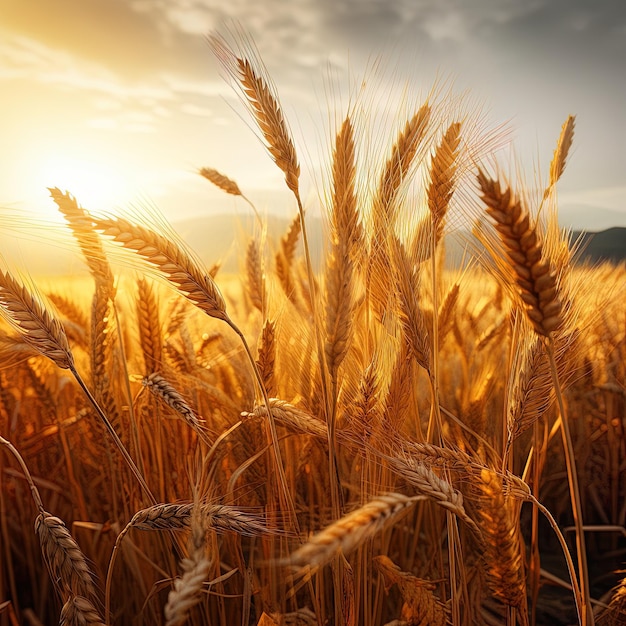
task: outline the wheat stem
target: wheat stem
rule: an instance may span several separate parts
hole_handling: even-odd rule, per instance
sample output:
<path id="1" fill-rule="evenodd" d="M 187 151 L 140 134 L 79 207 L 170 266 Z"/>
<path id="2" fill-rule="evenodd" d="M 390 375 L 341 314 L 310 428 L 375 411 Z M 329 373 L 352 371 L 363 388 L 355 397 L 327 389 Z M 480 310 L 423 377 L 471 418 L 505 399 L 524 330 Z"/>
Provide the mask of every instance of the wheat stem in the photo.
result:
<path id="1" fill-rule="evenodd" d="M 579 580 L 582 602 L 580 618 L 582 626 L 593 626 L 595 622 L 591 605 L 589 580 L 582 508 L 574 448 L 567 415 L 565 409 L 555 358 L 553 337 L 550 336 L 547 341 L 547 349 L 550 363 L 550 367 L 559 410 L 561 431 L 573 514 L 576 531 L 576 543 L 578 560 Z"/>
<path id="2" fill-rule="evenodd" d="M 125 461 L 138 481 L 145 494 L 152 504 L 156 504 L 156 500 L 146 482 L 143 476 L 125 447 L 111 423 L 99 405 L 77 370 L 73 365 L 70 369 L 75 379 L 85 394 L 87 398 L 101 420 Z"/>

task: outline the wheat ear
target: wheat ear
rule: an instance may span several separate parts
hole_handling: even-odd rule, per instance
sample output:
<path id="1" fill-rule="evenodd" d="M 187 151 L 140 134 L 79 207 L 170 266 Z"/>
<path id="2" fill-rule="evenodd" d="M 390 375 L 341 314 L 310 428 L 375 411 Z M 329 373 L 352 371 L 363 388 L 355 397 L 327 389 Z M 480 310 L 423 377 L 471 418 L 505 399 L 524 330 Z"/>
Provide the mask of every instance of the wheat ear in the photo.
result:
<path id="1" fill-rule="evenodd" d="M 542 258 L 542 245 L 537 234 L 535 225 L 531 223 L 530 217 L 510 189 L 502 190 L 500 183 L 487 177 L 483 171 L 479 169 L 478 180 L 483 200 L 499 234 L 507 257 L 511 265 L 528 318 L 538 334 L 546 337 L 562 325 L 561 303 L 559 299 L 555 275 L 548 260 Z"/>
<path id="2" fill-rule="evenodd" d="M 565 122 L 563 123 L 560 134 L 550 167 L 550 178 L 548 187 L 544 193 L 544 200 L 550 191 L 556 184 L 561 177 L 565 168 L 568 155 L 572 146 L 575 126 L 575 116 L 569 115 Z"/>
<path id="3" fill-rule="evenodd" d="M 397 457 L 391 461 L 392 469 L 417 490 L 440 506 L 453 513 L 467 524 L 475 533 L 478 538 L 481 534 L 475 523 L 465 511 L 462 494 L 457 490 L 446 480 L 438 475 L 424 463 L 408 458 Z"/>
<path id="4" fill-rule="evenodd" d="M 374 222 L 378 228 L 383 228 L 387 225 L 394 226 L 396 218 L 396 200 L 399 192 L 409 176 L 413 164 L 418 154 L 420 144 L 425 134 L 431 115 L 431 108 L 430 104 L 424 104 L 405 124 L 392 148 L 391 153 L 382 171 L 374 203 Z"/>
<path id="5" fill-rule="evenodd" d="M 361 238 L 357 207 L 355 149 L 352 124 L 349 117 L 344 121 L 341 129 L 336 138 L 333 162 L 332 245 L 326 270 L 326 314 L 325 318 L 326 334 L 325 348 L 326 362 L 332 382 L 336 384 L 337 370 L 347 353 L 351 337 L 352 317 L 354 309 L 353 280 L 355 253 L 355 245 Z"/>
<path id="6" fill-rule="evenodd" d="M 212 317 L 227 321 L 226 305 L 217 286 L 209 274 L 178 244 L 140 225 L 136 225 L 122 218 L 114 219 L 94 218 L 94 226 L 105 235 L 120 243 L 125 248 L 133 251 L 148 262 L 152 267 L 162 274 L 173 284 L 196 306 Z"/>
<path id="7" fill-rule="evenodd" d="M 385 527 L 394 522 L 415 503 L 425 499 L 424 496 L 409 497 L 395 492 L 378 496 L 363 506 L 342 517 L 312 537 L 307 542 L 288 557 L 282 564 L 298 570 L 308 567 L 313 568 L 318 568 L 329 562 L 340 552 L 345 555 L 362 545 L 366 541 L 373 537 Z"/>
<path id="8" fill-rule="evenodd" d="M 431 250 L 436 246 L 442 235 L 445 216 L 455 188 L 456 181 L 457 161 L 459 151 L 461 123 L 455 122 L 450 125 L 434 153 L 430 169 L 430 182 L 427 192 L 427 198 L 433 227 L 432 232 L 433 239 Z"/>
<path id="9" fill-rule="evenodd" d="M 202 516 L 197 504 L 192 515 L 190 543 L 190 555 L 181 561 L 182 576 L 175 579 L 172 590 L 168 593 L 168 599 L 164 609 L 164 613 L 166 620 L 166 626 L 180 626 L 186 621 L 190 610 L 201 601 L 203 584 L 207 580 L 211 564 L 206 555 L 206 531 L 202 521 Z"/>
<path id="10" fill-rule="evenodd" d="M 445 626 L 449 623 L 446 606 L 434 595 L 433 590 L 435 586 L 432 582 L 422 579 L 403 571 L 387 556 L 381 555 L 374 557 L 373 562 L 376 568 L 383 575 L 386 590 L 396 584 L 400 590 L 405 603 L 402 610 L 402 616 L 407 622 L 432 626 Z"/>
<path id="11" fill-rule="evenodd" d="M 199 174 L 204 178 L 223 191 L 228 194 L 240 197 L 250 205 L 260 225 L 262 222 L 261 217 L 256 207 L 249 198 L 244 195 L 240 189 L 236 181 L 231 179 L 217 170 L 212 168 L 205 168 L 207 167 L 199 169 Z"/>
<path id="12" fill-rule="evenodd" d="M 145 387 L 157 398 L 176 411 L 189 426 L 198 432 L 203 433 L 205 426 L 204 420 L 198 417 L 195 412 L 173 385 L 170 383 L 158 373 L 152 373 L 142 379 L 141 383 Z"/>
<path id="13" fill-rule="evenodd" d="M 275 327 L 276 325 L 274 321 L 268 319 L 264 322 L 262 332 L 259 340 L 257 366 L 265 388 L 269 397 L 274 394 L 276 385 L 275 367 L 276 347 Z"/>
<path id="14" fill-rule="evenodd" d="M 98 289 L 105 291 L 110 296 L 114 291 L 114 279 L 99 236 L 93 229 L 93 218 L 84 208 L 79 205 L 75 198 L 67 192 L 63 193 L 57 188 L 49 188 L 51 196 L 67 221 L 72 232 L 80 247 L 84 257 L 97 285 Z"/>
<path id="15" fill-rule="evenodd" d="M 287 186 L 295 195 L 299 195 L 299 181 L 300 169 L 296 154 L 295 148 L 280 106 L 270 83 L 259 75 L 249 60 L 234 53 L 223 38 L 215 35 L 208 39 L 215 55 L 223 65 L 226 70 L 240 85 L 247 102 L 266 142 L 266 146 L 275 163 L 284 173 Z"/>
<path id="16" fill-rule="evenodd" d="M 518 504 L 511 498 L 504 495 L 503 490 L 502 479 L 494 472 L 485 468 L 481 472 L 478 485 L 481 492 L 479 514 L 481 530 L 485 538 L 484 553 L 487 570 L 487 583 L 493 595 L 509 606 L 514 607 L 520 611 L 523 623 L 527 623 L 527 607 L 523 549 L 520 542 L 520 534 L 518 518 Z"/>
<path id="17" fill-rule="evenodd" d="M 139 338 L 145 366 L 146 373 L 158 371 L 162 367 L 163 349 L 162 331 L 159 312 L 159 303 L 152 286 L 146 279 L 142 278 L 137 281 L 137 292 L 136 309 L 139 331 Z"/>
<path id="18" fill-rule="evenodd" d="M 210 529 L 219 533 L 232 532 L 248 536 L 257 536 L 273 532 L 259 520 L 259 518 L 236 507 L 227 505 L 203 504 L 199 506 L 205 529 Z M 127 526 L 143 530 L 175 530 L 189 528 L 192 522 L 193 503 L 168 503 L 155 505 L 137 512 L 129 522 Z"/>
<path id="19" fill-rule="evenodd" d="M 23 285 L 8 273 L 0 270 L 0 304 L 6 318 L 20 333 L 21 337 L 39 353 L 49 358 L 61 369 L 70 369 L 73 365 L 74 361 L 65 332 L 61 324 L 38 297 L 34 295 Z"/>
<path id="20" fill-rule="evenodd" d="M 297 408 L 286 401 L 275 398 L 270 398 L 270 409 L 275 420 L 280 424 L 295 432 L 309 435 L 326 440 L 328 435 L 325 423 L 309 414 Z M 267 408 L 263 405 L 259 405 L 255 407 L 253 412 L 242 412 L 241 415 L 244 419 L 252 416 L 263 418 L 267 416 Z"/>
<path id="21" fill-rule="evenodd" d="M 265 278 L 263 270 L 263 265 L 260 248 L 258 241 L 253 238 L 249 242 L 246 252 L 246 279 L 248 290 L 248 294 L 254 307 L 263 313 L 265 309 L 266 294 L 265 293 Z"/>
<path id="22" fill-rule="evenodd" d="M 96 598 L 95 586 L 85 558 L 81 550 L 61 519 L 52 515 L 46 511 L 42 511 L 35 520 L 35 529 L 40 539 L 41 548 L 53 582 L 59 582 L 62 588 L 67 590 L 75 595 L 90 598 Z"/>
<path id="23" fill-rule="evenodd" d="M 602 613 L 601 617 L 603 626 L 622 626 L 626 620 L 626 577 L 621 579 L 619 583 L 613 591 L 608 608 Z"/>
<path id="24" fill-rule="evenodd" d="M 72 595 L 64 604 L 61 611 L 59 626 L 106 626 L 99 612 L 90 600 L 80 595 Z"/>

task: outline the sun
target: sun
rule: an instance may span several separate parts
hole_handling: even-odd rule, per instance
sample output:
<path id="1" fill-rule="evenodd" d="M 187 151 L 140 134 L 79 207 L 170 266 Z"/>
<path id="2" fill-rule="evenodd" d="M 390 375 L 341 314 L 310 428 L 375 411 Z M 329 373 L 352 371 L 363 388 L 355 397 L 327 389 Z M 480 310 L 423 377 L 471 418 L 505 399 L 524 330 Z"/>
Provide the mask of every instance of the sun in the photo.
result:
<path id="1" fill-rule="evenodd" d="M 122 169 L 108 161 L 99 159 L 56 154 L 42 159 L 37 176 L 43 188 L 57 187 L 63 191 L 67 191 L 75 197 L 80 205 L 93 212 L 113 212 L 115 207 L 127 203 L 130 195 L 130 188 L 127 177 Z"/>

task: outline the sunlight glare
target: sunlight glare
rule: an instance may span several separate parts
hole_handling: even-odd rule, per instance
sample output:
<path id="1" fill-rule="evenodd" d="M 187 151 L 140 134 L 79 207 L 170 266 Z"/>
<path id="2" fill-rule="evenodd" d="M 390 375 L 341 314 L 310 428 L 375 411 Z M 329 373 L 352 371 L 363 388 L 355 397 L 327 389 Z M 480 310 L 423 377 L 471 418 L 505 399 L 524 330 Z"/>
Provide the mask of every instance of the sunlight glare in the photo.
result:
<path id="1" fill-rule="evenodd" d="M 122 172 L 108 164 L 94 160 L 59 155 L 55 155 L 43 161 L 41 171 L 41 184 L 45 187 L 56 187 L 73 195 L 81 206 L 92 212 L 111 212 L 115 206 L 119 206 L 128 201 L 130 195 L 128 182 Z"/>

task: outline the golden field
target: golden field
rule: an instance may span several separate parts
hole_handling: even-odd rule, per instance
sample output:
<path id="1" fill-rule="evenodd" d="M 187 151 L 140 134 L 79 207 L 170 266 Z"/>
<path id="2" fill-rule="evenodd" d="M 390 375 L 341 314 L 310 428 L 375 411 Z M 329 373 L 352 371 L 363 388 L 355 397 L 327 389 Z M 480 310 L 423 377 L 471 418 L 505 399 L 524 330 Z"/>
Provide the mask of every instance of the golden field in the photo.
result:
<path id="1" fill-rule="evenodd" d="M 97 624 L 422 625 L 626 623 L 625 585 L 620 580 L 625 522 L 626 268 L 575 264 L 575 246 L 557 226 L 557 188 L 574 136 L 574 117 L 565 120 L 544 185 L 535 193 L 495 164 L 496 136 L 458 102 L 433 94 L 396 123 L 383 150 L 375 150 L 367 139 L 367 119 L 356 100 L 337 124 L 329 148 L 328 177 L 319 193 L 326 211 L 326 244 L 320 270 L 312 265 L 297 153 L 274 89 L 257 57 L 214 37 L 212 47 L 239 90 L 294 200 L 293 222 L 280 239 L 267 238 L 262 219 L 246 241 L 240 276 L 221 275 L 218 265 L 207 269 L 176 235 L 157 220 L 92 215 L 64 190 L 50 190 L 89 268 L 89 282 L 54 281 L 44 293 L 3 266 L 0 276 L 0 300 L 5 320 L 0 341 L 0 440 L 1 624 Z M 455 269 L 445 262 L 446 241 L 464 224 L 467 258 Z M 200 173 L 227 193 L 247 199 L 234 181 L 208 167 Z"/>

